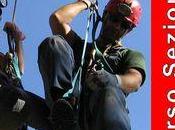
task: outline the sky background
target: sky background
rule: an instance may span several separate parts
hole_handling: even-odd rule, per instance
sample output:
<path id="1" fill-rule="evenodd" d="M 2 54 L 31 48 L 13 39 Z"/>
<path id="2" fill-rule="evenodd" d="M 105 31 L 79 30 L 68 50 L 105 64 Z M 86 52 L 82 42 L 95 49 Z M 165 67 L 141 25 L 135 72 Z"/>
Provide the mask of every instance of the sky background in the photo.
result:
<path id="1" fill-rule="evenodd" d="M 16 16 L 15 23 L 22 29 L 26 36 L 26 40 L 24 42 L 25 72 L 22 79 L 23 85 L 25 89 L 34 93 L 40 96 L 44 97 L 44 91 L 41 77 L 39 71 L 37 63 L 38 47 L 42 40 L 51 35 L 51 31 L 49 25 L 49 17 L 52 12 L 61 6 L 75 1 L 73 0 L 18 0 L 17 5 Z M 150 89 L 150 68 L 151 64 L 150 57 L 150 0 L 140 0 L 143 9 L 143 13 L 141 21 L 138 27 L 136 28 L 122 40 L 125 46 L 142 52 L 145 57 L 146 61 L 146 71 L 147 75 L 146 80 L 144 84 L 138 92 L 129 95 L 128 99 L 127 97 L 128 106 L 130 113 L 129 115 L 131 119 L 132 130 L 150 130 L 151 128 L 150 124 L 151 120 L 150 111 L 151 104 L 150 99 L 151 94 Z M 12 17 L 13 8 L 15 0 L 8 0 L 8 7 L 3 9 L 3 16 L 0 25 L 0 51 L 4 52 L 4 53 L 8 51 L 7 40 L 5 32 L 2 31 L 5 21 L 11 21 Z M 87 21 L 87 17 L 88 11 L 84 11 L 74 20 L 72 24 L 72 28 L 83 38 L 85 35 L 85 29 Z M 99 0 L 99 11 L 102 15 L 102 11 L 108 0 Z M 31 127 L 29 130 L 33 130 Z"/>

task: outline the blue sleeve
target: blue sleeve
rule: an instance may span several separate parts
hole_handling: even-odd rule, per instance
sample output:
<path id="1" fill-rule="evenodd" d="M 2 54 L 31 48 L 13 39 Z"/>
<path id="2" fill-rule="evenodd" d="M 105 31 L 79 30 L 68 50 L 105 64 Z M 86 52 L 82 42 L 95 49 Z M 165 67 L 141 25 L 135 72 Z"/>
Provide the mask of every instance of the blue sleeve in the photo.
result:
<path id="1" fill-rule="evenodd" d="M 19 69 L 18 58 L 16 54 L 15 55 L 13 59 L 13 65 L 16 75 L 20 80 L 22 75 L 23 74 L 21 74 Z"/>

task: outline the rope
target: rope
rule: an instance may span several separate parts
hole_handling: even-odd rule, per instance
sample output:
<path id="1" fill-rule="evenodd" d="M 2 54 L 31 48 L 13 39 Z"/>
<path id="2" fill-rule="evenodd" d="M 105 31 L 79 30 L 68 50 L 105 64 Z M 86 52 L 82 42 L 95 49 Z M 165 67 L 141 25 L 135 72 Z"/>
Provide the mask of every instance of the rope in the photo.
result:
<path id="1" fill-rule="evenodd" d="M 15 46 L 15 42 L 11 35 L 11 33 L 8 29 L 7 31 L 7 35 L 9 50 L 9 52 L 13 54 L 14 55 Z M 17 5 L 17 0 L 15 0 L 13 11 L 12 16 L 12 23 L 16 22 L 15 21 L 15 17 Z"/>
<path id="2" fill-rule="evenodd" d="M 81 59 L 81 63 L 80 67 L 79 67 L 77 72 L 72 82 L 72 87 L 73 85 L 72 89 L 71 89 L 63 96 L 74 96 L 78 98 L 80 97 L 81 89 L 81 80 L 83 67 L 85 60 L 85 55 L 87 44 L 89 33 L 89 31 L 91 19 L 93 12 L 94 11 L 90 11 L 88 18 L 86 29 L 85 38 L 83 50 Z"/>
<path id="3" fill-rule="evenodd" d="M 91 20 L 93 20 L 92 38 L 92 42 L 96 51 L 97 55 L 99 55 L 102 62 L 111 72 L 113 72 L 112 68 L 110 66 L 103 55 L 97 47 L 95 38 L 96 30 L 98 26 L 99 21 L 101 21 L 101 18 L 98 12 L 98 7 L 96 6 L 92 9 L 90 9 L 90 14 L 89 12 L 88 20 L 86 28 L 85 38 L 83 50 L 82 54 L 80 67 L 78 69 L 77 73 L 76 73 L 74 78 L 72 82 L 72 87 L 73 85 L 72 89 L 69 90 L 64 96 L 64 97 L 67 96 L 74 96 L 79 98 L 80 96 L 81 90 L 82 90 L 81 86 L 81 82 L 83 67 L 85 60 L 85 54 L 87 46 L 87 44 L 89 33 L 89 29 Z M 97 17 L 95 20 L 95 16 L 97 16 Z"/>
<path id="4" fill-rule="evenodd" d="M 82 90 L 81 79 L 82 79 L 83 67 L 85 60 L 85 54 L 87 46 L 88 36 L 89 38 L 89 33 L 90 23 L 92 19 L 93 21 L 92 38 L 93 43 L 94 47 L 94 48 L 96 51 L 98 55 L 100 55 L 101 58 L 100 58 L 103 64 L 112 72 L 113 72 L 112 68 L 110 66 L 103 55 L 99 50 L 97 47 L 95 37 L 96 30 L 98 26 L 99 21 L 101 21 L 101 18 L 98 12 L 98 8 L 96 7 L 92 9 L 90 9 L 89 17 L 88 15 L 88 20 L 86 28 L 85 38 L 83 50 L 82 54 L 80 67 L 78 69 L 77 73 L 76 73 L 74 78 L 72 82 L 72 89 L 71 89 L 63 96 L 65 97 L 67 96 L 72 97 L 72 96 L 77 98 L 78 100 L 77 108 L 79 104 L 80 95 Z M 95 17 L 95 16 L 97 16 L 96 20 Z"/>
<path id="5" fill-rule="evenodd" d="M 13 24 L 15 20 L 16 9 L 17 7 L 17 0 L 15 0 L 14 9 L 13 8 L 12 20 Z"/>
<path id="6" fill-rule="evenodd" d="M 96 51 L 96 55 L 98 55 L 98 56 L 105 67 L 112 73 L 113 73 L 113 70 L 108 63 L 106 59 L 98 48 L 96 42 L 95 35 L 96 37 L 96 31 L 99 23 L 102 19 L 100 15 L 99 14 L 98 9 L 95 9 L 95 13 L 93 15 L 93 22 L 92 37 L 92 43 L 94 47 L 94 48 Z M 96 19 L 95 17 L 96 14 Z"/>
<path id="7" fill-rule="evenodd" d="M 9 53 L 8 51 L 7 56 L 11 56 L 12 53 L 12 58 L 8 60 L 10 61 L 8 61 L 9 63 L 7 67 L 7 71 L 10 67 L 10 65 L 13 69 L 14 67 L 14 70 L 12 69 L 14 72 L 11 71 L 11 74 L 16 73 L 17 75 L 18 71 L 16 67 L 13 66 L 15 65 L 11 62 L 14 60 L 15 56 L 15 40 L 12 35 L 13 32 L 7 28 L 6 30 L 8 43 L 9 49 Z M 15 21 L 15 17 L 17 5 L 17 0 L 15 0 L 13 11 L 12 18 L 12 23 L 16 22 Z M 14 25 L 15 28 L 13 29 L 16 29 L 16 26 Z"/>
<path id="8" fill-rule="evenodd" d="M 85 55 L 87 44 L 89 34 L 89 30 L 92 14 L 93 16 L 93 11 L 90 11 L 89 18 L 88 16 L 88 21 L 86 29 L 85 39 L 84 44 L 82 56 L 81 61 L 81 68 L 83 66 L 84 62 Z"/>

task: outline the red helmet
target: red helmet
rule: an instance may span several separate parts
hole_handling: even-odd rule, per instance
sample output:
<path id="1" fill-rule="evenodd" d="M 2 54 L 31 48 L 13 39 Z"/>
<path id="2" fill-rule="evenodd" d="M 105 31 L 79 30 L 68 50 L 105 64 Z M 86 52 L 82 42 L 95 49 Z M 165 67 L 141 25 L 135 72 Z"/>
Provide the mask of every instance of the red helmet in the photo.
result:
<path id="1" fill-rule="evenodd" d="M 142 9 L 138 1 L 136 0 L 110 0 L 107 5 L 106 4 L 105 11 L 106 11 L 112 14 L 121 13 L 126 19 L 128 21 L 132 23 L 136 26 L 139 23 L 142 12 Z"/>

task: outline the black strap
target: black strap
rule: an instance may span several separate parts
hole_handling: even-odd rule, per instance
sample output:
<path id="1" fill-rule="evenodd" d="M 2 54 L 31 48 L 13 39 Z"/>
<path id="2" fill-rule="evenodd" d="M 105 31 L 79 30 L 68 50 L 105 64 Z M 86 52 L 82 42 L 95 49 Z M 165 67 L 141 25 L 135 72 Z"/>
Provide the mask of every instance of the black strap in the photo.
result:
<path id="1" fill-rule="evenodd" d="M 6 30 L 8 43 L 9 48 L 9 52 L 13 54 L 14 57 L 15 49 L 15 42 L 12 36 L 12 32 L 8 29 Z"/>
<path id="2" fill-rule="evenodd" d="M 14 56 L 15 48 L 15 41 L 13 37 L 12 36 L 12 32 L 7 28 L 6 32 L 7 34 L 8 44 L 9 48 L 9 52 L 13 54 Z M 14 23 L 15 19 L 16 10 L 17 6 L 17 0 L 15 0 L 14 7 L 12 15 L 12 23 Z"/>
<path id="3" fill-rule="evenodd" d="M 17 7 L 17 0 L 15 0 L 14 9 L 13 8 L 12 20 L 13 24 L 15 20 L 16 9 Z"/>

